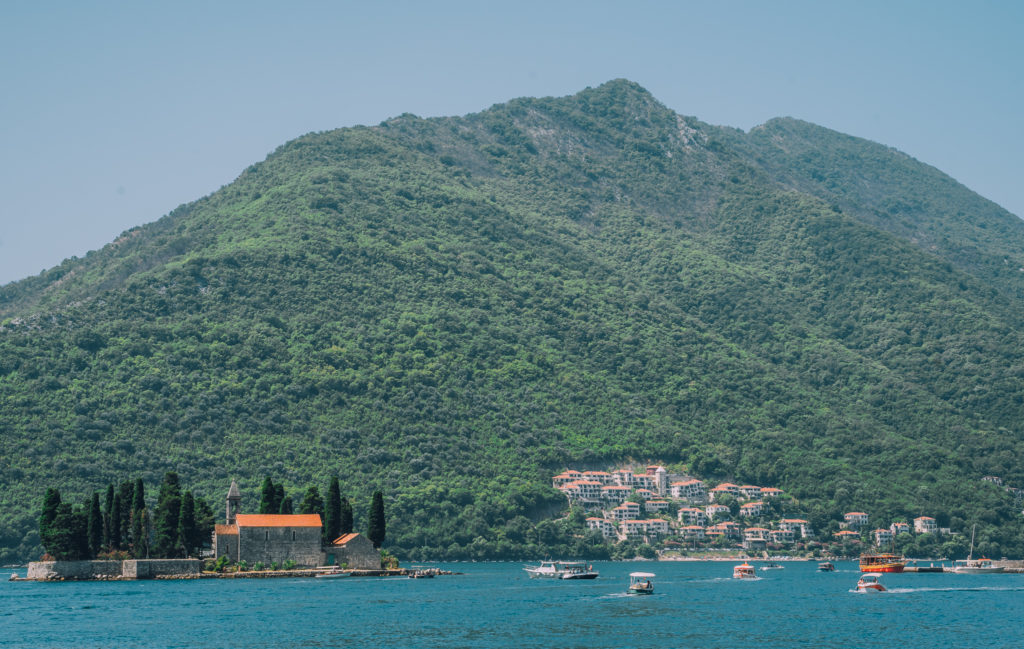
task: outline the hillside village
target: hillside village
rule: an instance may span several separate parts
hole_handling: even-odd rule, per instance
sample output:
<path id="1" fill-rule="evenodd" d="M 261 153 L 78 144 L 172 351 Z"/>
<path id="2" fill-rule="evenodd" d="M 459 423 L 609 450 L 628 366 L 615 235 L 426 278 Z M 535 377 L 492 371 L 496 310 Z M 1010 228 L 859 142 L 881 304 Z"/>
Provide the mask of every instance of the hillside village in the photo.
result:
<path id="1" fill-rule="evenodd" d="M 686 474 L 671 474 L 661 465 L 649 465 L 641 473 L 627 468 L 605 471 L 568 469 L 552 478 L 553 486 L 565 495 L 571 507 L 580 507 L 592 515 L 586 518 L 587 526 L 612 542 L 635 540 L 666 547 L 717 548 L 741 547 L 748 551 L 798 551 L 833 543 L 869 544 L 881 549 L 888 549 L 900 534 L 953 534 L 949 528 L 938 528 L 935 517 L 921 516 L 909 522 L 898 520 L 869 531 L 869 514 L 857 511 L 845 512 L 839 531 L 822 538 L 803 518 L 787 518 L 783 513 L 789 499 L 780 488 L 722 482 L 711 487 L 702 480 Z"/>

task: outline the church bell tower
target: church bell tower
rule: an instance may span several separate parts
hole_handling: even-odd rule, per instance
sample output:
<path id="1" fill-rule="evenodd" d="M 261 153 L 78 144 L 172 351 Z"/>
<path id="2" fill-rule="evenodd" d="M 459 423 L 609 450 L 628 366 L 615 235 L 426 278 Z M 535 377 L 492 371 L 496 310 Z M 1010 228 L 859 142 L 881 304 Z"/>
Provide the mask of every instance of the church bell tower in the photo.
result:
<path id="1" fill-rule="evenodd" d="M 230 486 L 226 499 L 226 523 L 233 526 L 236 522 L 236 514 L 238 514 L 240 509 L 241 495 L 237 483 L 233 480 Z"/>

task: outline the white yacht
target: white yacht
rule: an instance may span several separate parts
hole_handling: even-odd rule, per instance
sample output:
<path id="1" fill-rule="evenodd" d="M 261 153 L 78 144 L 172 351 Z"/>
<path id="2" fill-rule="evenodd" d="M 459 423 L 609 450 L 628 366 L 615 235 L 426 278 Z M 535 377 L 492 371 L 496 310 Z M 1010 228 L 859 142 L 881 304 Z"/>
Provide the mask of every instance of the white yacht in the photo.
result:
<path id="1" fill-rule="evenodd" d="M 581 579 L 594 579 L 599 575 L 586 562 L 574 561 L 542 561 L 539 566 L 528 566 L 524 568 L 531 578 Z"/>

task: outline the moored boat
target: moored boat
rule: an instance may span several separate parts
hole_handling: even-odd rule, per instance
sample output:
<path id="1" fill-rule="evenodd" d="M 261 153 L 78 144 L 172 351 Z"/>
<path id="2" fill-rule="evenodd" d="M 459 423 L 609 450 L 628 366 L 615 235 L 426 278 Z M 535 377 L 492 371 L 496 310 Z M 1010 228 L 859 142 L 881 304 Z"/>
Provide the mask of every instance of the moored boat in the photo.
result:
<path id="1" fill-rule="evenodd" d="M 882 573 L 867 573 L 862 575 L 857 584 L 855 589 L 859 592 L 883 592 L 887 590 L 885 588 L 878 580 Z"/>
<path id="2" fill-rule="evenodd" d="M 642 572 L 634 572 L 630 574 L 630 583 L 628 589 L 629 594 L 653 594 L 654 590 L 652 579 L 655 576 L 654 573 Z"/>
<path id="3" fill-rule="evenodd" d="M 906 564 L 905 560 L 899 555 L 887 553 L 879 554 L 865 554 L 861 555 L 859 565 L 861 572 L 868 573 L 902 573 Z"/>
<path id="4" fill-rule="evenodd" d="M 818 566 L 818 570 L 824 572 L 830 572 L 835 570 L 834 563 L 826 561 L 827 562 L 821 562 Z"/>
<path id="5" fill-rule="evenodd" d="M 593 579 L 598 577 L 598 573 L 590 566 L 584 562 L 574 561 L 542 561 L 539 566 L 528 566 L 523 569 L 533 578 L 579 579 Z"/>
<path id="6" fill-rule="evenodd" d="M 319 573 L 314 576 L 317 578 L 340 578 L 349 577 L 351 573 L 343 571 L 340 569 L 335 569 L 328 571 Z"/>
<path id="7" fill-rule="evenodd" d="M 958 574 L 994 574 L 1004 572 L 1004 567 L 994 565 L 992 560 L 985 558 L 975 559 L 969 558 L 965 560 L 958 560 L 954 561 L 951 571 Z"/>
<path id="8" fill-rule="evenodd" d="M 977 559 L 973 559 L 973 548 L 975 537 L 976 525 L 972 529 L 972 534 L 969 552 L 966 560 L 958 560 L 954 561 L 951 571 L 958 574 L 992 574 L 1004 572 L 1004 568 L 1000 566 L 995 566 L 991 560 L 986 558 Z"/>
<path id="9" fill-rule="evenodd" d="M 755 567 L 745 562 L 734 567 L 733 574 L 733 578 L 740 579 L 756 579 Z"/>

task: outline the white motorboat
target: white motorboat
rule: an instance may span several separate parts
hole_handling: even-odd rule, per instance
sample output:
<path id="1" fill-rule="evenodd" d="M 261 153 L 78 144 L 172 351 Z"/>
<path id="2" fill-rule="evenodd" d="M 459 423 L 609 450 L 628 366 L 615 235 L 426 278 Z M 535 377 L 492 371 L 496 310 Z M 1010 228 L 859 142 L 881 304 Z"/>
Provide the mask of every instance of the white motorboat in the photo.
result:
<path id="1" fill-rule="evenodd" d="M 586 562 L 574 561 L 542 561 L 539 566 L 528 566 L 523 568 L 532 578 L 583 579 L 594 579 L 599 575 Z"/>
<path id="2" fill-rule="evenodd" d="M 862 575 L 857 583 L 856 588 L 857 592 L 885 592 L 886 588 L 879 582 L 879 577 L 881 577 L 881 573 L 866 573 Z"/>
<path id="3" fill-rule="evenodd" d="M 630 583 L 628 589 L 629 594 L 654 594 L 654 586 L 652 580 L 654 573 L 642 572 L 634 572 L 630 574 Z"/>

